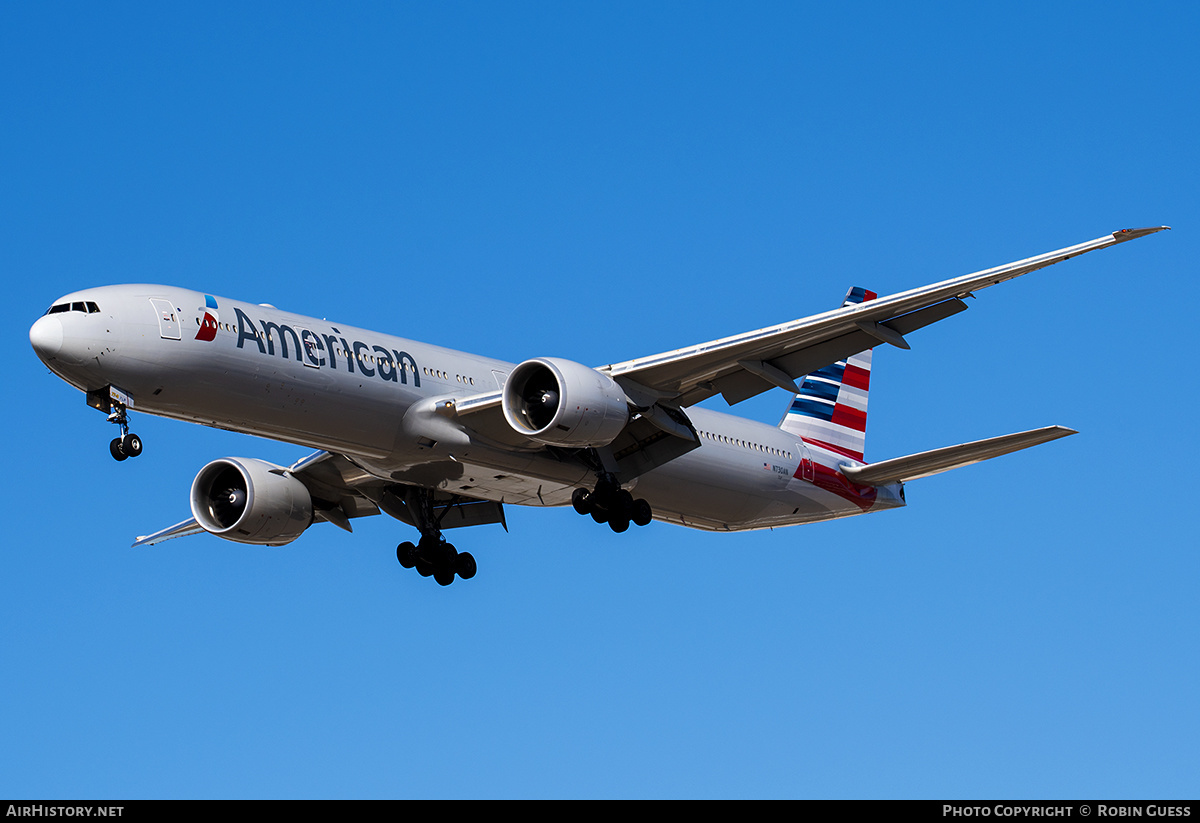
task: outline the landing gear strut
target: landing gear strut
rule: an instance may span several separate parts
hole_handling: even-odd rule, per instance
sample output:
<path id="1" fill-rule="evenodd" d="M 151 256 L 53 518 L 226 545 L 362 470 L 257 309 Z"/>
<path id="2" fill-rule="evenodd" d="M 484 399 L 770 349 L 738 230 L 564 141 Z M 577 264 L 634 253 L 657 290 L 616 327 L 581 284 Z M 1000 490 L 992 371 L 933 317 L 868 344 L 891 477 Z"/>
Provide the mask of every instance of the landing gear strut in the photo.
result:
<path id="1" fill-rule="evenodd" d="M 631 523 L 644 527 L 651 522 L 653 513 L 649 503 L 643 499 L 635 499 L 629 491 L 621 488 L 612 475 L 606 473 L 600 477 L 594 490 L 590 492 L 583 488 L 577 488 L 572 495 L 572 505 L 579 515 L 590 515 L 596 523 L 607 523 L 614 532 L 620 533 L 628 530 Z"/>
<path id="2" fill-rule="evenodd" d="M 109 422 L 119 425 L 121 430 L 121 436 L 113 439 L 110 443 L 110 452 L 114 459 L 121 461 L 131 457 L 137 457 L 142 453 L 143 445 L 139 436 L 129 431 L 127 404 L 112 396 L 109 401 L 110 412 L 108 416 Z"/>
<path id="3" fill-rule="evenodd" d="M 456 576 L 465 580 L 475 576 L 478 567 L 474 558 L 469 552 L 460 552 L 450 543 L 445 540 L 440 529 L 440 518 L 433 515 L 433 495 L 429 490 L 418 489 L 408 502 L 423 535 L 416 544 L 406 541 L 397 546 L 397 559 L 402 567 L 408 569 L 415 568 L 422 577 L 432 576 L 439 585 L 447 586 L 454 582 Z"/>

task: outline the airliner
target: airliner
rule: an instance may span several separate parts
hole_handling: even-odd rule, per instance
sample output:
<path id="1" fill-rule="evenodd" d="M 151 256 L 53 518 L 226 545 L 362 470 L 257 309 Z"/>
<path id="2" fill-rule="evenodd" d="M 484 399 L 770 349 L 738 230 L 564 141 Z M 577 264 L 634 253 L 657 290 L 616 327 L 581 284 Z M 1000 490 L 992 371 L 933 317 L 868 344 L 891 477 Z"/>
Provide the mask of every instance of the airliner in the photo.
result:
<path id="1" fill-rule="evenodd" d="M 87 289 L 60 297 L 30 328 L 30 342 L 40 360 L 121 430 L 109 447 L 117 462 L 141 455 L 144 445 L 128 424 L 136 411 L 298 444 L 316 451 L 287 467 L 248 457 L 222 457 L 200 468 L 190 487 L 191 518 L 134 541 L 136 547 L 203 532 L 243 544 L 286 545 L 320 520 L 351 532 L 353 519 L 383 512 L 418 530 L 417 540 L 399 543 L 397 561 L 444 586 L 476 575 L 476 558 L 446 540 L 447 529 L 505 522 L 505 505 L 568 506 L 619 533 L 658 520 L 697 529 L 739 531 L 801 524 L 903 507 L 904 483 L 1074 434 L 1070 428 L 1050 426 L 870 463 L 863 458 L 872 349 L 880 344 L 909 349 L 908 334 L 967 309 L 966 299 L 980 290 L 1080 255 L 1170 228 L 1162 226 L 1117 231 L 1088 242 L 885 297 L 860 287 L 851 288 L 839 309 L 677 350 L 593 368 L 561 357 L 535 357 L 515 364 L 188 289 L 156 285 L 117 285 Z M 794 398 L 775 427 L 695 405 L 718 394 L 731 406 L 776 387 Z"/>

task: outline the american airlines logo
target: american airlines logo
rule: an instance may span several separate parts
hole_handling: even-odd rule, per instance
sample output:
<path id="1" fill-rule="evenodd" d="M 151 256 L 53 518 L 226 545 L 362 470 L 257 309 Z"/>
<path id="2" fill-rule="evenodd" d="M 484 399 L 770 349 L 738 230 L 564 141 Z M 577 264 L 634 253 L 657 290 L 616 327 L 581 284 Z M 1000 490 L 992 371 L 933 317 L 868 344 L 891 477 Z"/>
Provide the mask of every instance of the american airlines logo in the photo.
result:
<path id="1" fill-rule="evenodd" d="M 203 313 L 203 318 L 195 339 L 205 341 L 211 341 L 215 339 L 215 335 L 219 324 L 219 315 L 217 309 L 217 300 L 211 295 L 205 294 L 205 306 L 202 307 Z"/>
<path id="2" fill-rule="evenodd" d="M 311 367 L 338 370 L 340 361 L 347 372 L 352 373 L 356 371 L 367 377 L 373 377 L 386 381 L 407 384 L 407 377 L 411 372 L 414 387 L 420 387 L 419 370 L 413 356 L 405 351 L 391 350 L 359 341 L 350 342 L 333 327 L 334 334 L 318 333 L 308 329 L 297 329 L 288 325 L 266 320 L 255 321 L 235 306 L 234 311 L 237 318 L 237 349 L 245 348 L 248 342 L 254 345 L 261 354 L 295 360 Z M 212 300 L 211 309 L 207 309 L 197 339 L 212 340 L 217 326 L 215 300 L 206 294 L 206 299 Z M 211 335 L 202 337 L 211 311 L 213 317 Z"/>

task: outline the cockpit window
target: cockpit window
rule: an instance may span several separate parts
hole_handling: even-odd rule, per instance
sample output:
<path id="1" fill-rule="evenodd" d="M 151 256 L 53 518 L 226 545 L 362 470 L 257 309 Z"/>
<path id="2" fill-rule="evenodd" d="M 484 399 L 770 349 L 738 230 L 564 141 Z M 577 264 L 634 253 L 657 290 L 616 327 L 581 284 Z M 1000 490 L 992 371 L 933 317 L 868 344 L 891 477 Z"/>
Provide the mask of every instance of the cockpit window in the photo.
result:
<path id="1" fill-rule="evenodd" d="M 100 309 L 96 303 L 92 301 L 79 301 L 79 302 L 55 304 L 45 314 L 53 314 L 69 312 L 94 313 L 99 313 Z"/>

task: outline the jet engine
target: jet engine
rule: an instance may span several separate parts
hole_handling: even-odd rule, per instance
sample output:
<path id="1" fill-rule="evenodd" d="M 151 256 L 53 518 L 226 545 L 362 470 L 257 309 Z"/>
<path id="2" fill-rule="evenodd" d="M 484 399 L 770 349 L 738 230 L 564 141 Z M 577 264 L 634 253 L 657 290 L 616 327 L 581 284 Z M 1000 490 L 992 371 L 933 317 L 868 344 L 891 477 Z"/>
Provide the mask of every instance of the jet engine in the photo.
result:
<path id="1" fill-rule="evenodd" d="M 579 363 L 557 358 L 538 358 L 520 363 L 511 373 L 505 383 L 502 402 L 505 417 L 511 427 L 521 434 L 540 443 L 568 447 L 597 447 L 609 444 L 620 434 L 629 419 L 629 401 L 621 387 L 607 375 Z"/>
<path id="2" fill-rule="evenodd" d="M 243 543 L 266 545 L 284 545 L 296 539 L 313 521 L 313 508 L 310 495 L 304 484 L 286 473 L 284 468 L 258 459 L 240 458 L 223 458 L 210 463 L 200 470 L 193 482 L 190 496 L 191 510 L 198 524 L 208 532 L 222 538 Z"/>

